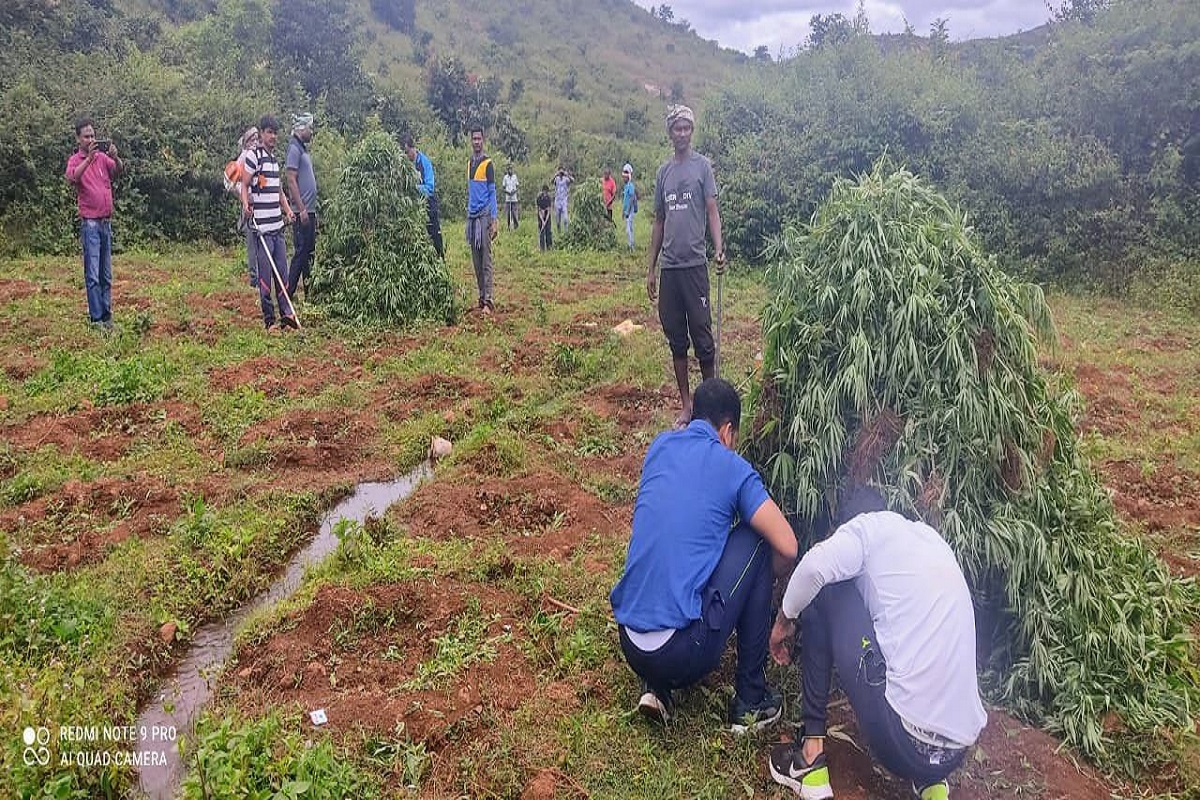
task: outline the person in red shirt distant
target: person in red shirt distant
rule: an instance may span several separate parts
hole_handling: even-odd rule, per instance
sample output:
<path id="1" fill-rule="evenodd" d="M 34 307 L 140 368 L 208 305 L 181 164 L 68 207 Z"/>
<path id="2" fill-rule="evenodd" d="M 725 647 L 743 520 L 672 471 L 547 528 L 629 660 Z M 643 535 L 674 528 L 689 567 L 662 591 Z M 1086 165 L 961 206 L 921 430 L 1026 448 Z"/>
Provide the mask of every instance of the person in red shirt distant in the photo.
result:
<path id="1" fill-rule="evenodd" d="M 612 212 L 612 208 L 617 191 L 617 185 L 612 175 L 611 169 L 605 168 L 602 181 L 603 202 L 610 222 L 613 220 Z"/>
<path id="2" fill-rule="evenodd" d="M 92 324 L 111 331 L 111 282 L 111 217 L 113 209 L 112 179 L 123 171 L 124 166 L 118 155 L 116 145 L 105 139 L 97 139 L 93 121 L 85 118 L 76 122 L 77 149 L 68 159 L 65 177 L 76 193 L 81 229 L 84 275 L 89 317 Z"/>

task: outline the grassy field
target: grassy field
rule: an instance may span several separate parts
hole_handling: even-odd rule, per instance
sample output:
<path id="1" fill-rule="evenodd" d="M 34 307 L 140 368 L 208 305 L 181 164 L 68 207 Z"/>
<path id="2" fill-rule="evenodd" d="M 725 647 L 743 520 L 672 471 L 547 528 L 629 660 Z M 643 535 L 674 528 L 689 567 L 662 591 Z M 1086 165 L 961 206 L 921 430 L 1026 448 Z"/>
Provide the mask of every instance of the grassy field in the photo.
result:
<path id="1" fill-rule="evenodd" d="M 240 634 L 236 659 L 217 680 L 218 698 L 185 745 L 194 766 L 184 790 L 188 797 L 219 797 L 270 786 L 284 797 L 779 797 L 762 761 L 770 738 L 737 740 L 722 732 L 729 670 L 681 698 L 682 722 L 662 733 L 630 715 L 637 683 L 620 658 L 606 597 L 622 566 L 641 456 L 676 411 L 661 334 L 644 291 L 644 255 L 539 254 L 530 222 L 498 241 L 495 317 L 466 314 L 458 326 L 397 332 L 344 329 L 303 304 L 304 335 L 265 336 L 238 252 L 126 253 L 115 259 L 114 306 L 120 334 L 107 338 L 85 326 L 81 275 L 75 259 L 30 259 L 0 264 L 0 553 L 0 727 L 3 731 L 0 796 L 123 796 L 134 777 L 125 767 L 61 767 L 59 727 L 128 725 L 202 623 L 225 614 L 261 589 L 315 529 L 322 511 L 359 481 L 391 478 L 422 462 L 432 435 L 452 439 L 455 450 L 413 496 L 367 524 L 343 530 L 340 547 L 284 606 L 256 617 Z M 1080 428 L 1130 530 L 1150 538 L 1181 575 L 1200 569 L 1200 331 L 1195 322 L 1107 300 L 1052 297 L 1063 345 L 1045 363 L 1074 374 L 1088 405 Z M 1045 736 L 994 710 L 990 727 L 958 781 L 957 798 L 1091 798 L 1138 793 L 1100 778 Z M 755 315 L 766 291 L 757 274 L 734 273 L 725 285 L 724 375 L 743 384 L 753 372 L 759 337 Z M 840 706 L 831 757 L 839 798 L 902 798 L 906 787 L 873 771 L 857 747 L 853 722 Z M 24 766 L 20 734 L 27 725 L 54 729 L 51 766 Z M 464 306 L 474 296 L 469 260 L 455 224 L 447 224 L 451 263 Z M 1185 796 L 1197 775 L 1163 773 L 1153 790 Z M 795 703 L 796 675 L 772 667 L 771 676 Z M 610 331 L 626 318 L 645 327 L 625 338 Z M 330 723 L 316 730 L 305 712 L 325 708 Z"/>

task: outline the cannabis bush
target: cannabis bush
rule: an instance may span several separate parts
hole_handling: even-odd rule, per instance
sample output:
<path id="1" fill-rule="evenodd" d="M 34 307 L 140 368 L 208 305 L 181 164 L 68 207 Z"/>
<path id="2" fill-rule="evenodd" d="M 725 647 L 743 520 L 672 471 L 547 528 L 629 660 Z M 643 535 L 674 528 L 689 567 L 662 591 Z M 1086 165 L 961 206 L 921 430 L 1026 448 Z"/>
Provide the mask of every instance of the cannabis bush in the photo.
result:
<path id="1" fill-rule="evenodd" d="M 416 171 L 391 136 L 379 131 L 370 133 L 350 152 L 331 201 L 323 209 L 318 256 L 313 268 L 313 295 L 333 316 L 359 323 L 407 324 L 419 319 L 452 322 L 455 315 L 454 292 L 448 268 L 437 256 L 427 232 L 427 202 L 419 192 Z"/>
<path id="2" fill-rule="evenodd" d="M 940 529 L 957 554 L 972 587 L 989 656 L 983 665 L 991 694 L 1097 759 L 1113 756 L 1116 731 L 1147 737 L 1160 728 L 1190 731 L 1200 695 L 1189 627 L 1198 617 L 1193 585 L 1176 581 L 1142 543 L 1118 531 L 1110 501 L 1079 448 L 1076 434 L 1077 396 L 1060 378 L 1038 370 L 1034 337 L 1053 337 L 1048 309 L 1038 287 L 1016 282 L 997 267 L 957 209 L 908 171 L 889 172 L 879 163 L 856 182 L 839 180 L 806 229 L 787 228 L 771 249 L 773 291 L 764 312 L 764 369 L 752 393 L 753 420 L 748 448 L 782 503 L 810 527 L 824 517 L 841 487 L 867 482 L 880 488 L 894 510 L 918 515 Z"/>
<path id="3" fill-rule="evenodd" d="M 568 230 L 561 237 L 560 244 L 563 249 L 574 251 L 591 250 L 604 251 L 617 250 L 618 242 L 613 221 L 610 221 L 599 192 L 589 184 L 577 194 L 570 214 Z"/>

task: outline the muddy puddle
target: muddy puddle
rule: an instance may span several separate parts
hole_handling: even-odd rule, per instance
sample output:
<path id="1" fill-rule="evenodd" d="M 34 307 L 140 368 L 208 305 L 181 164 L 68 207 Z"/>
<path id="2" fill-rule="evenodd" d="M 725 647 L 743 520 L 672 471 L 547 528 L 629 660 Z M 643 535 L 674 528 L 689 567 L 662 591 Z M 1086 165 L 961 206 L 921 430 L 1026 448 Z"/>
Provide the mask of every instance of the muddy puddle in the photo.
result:
<path id="1" fill-rule="evenodd" d="M 370 516 L 381 516 L 388 507 L 412 494 L 420 482 L 432 474 L 427 463 L 392 481 L 360 483 L 353 493 L 326 514 L 314 539 L 294 556 L 283 573 L 265 590 L 223 620 L 203 626 L 192 639 L 186 654 L 168 677 L 150 705 L 140 714 L 137 724 L 141 730 L 173 733 L 143 738 L 138 748 L 139 784 L 144 795 L 152 800 L 169 800 L 177 795 L 185 768 L 178 751 L 178 738 L 190 733 L 199 713 L 215 692 L 215 681 L 232 651 L 236 632 L 249 617 L 290 597 L 298 588 L 306 569 L 319 563 L 332 554 L 339 542 L 333 530 L 344 520 L 363 522 Z"/>

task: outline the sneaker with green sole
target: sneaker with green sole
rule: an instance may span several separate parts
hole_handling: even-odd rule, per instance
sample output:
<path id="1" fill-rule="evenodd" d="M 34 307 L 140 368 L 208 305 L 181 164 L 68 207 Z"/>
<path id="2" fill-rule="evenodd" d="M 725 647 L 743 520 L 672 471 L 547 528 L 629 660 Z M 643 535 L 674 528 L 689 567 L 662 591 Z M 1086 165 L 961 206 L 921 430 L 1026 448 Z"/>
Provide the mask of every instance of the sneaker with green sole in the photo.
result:
<path id="1" fill-rule="evenodd" d="M 769 758 L 769 767 L 771 775 L 776 782 L 793 790 L 804 800 L 830 800 L 833 796 L 825 753 L 816 757 L 811 764 L 804 759 L 801 742 L 780 744 L 772 749 Z"/>
<path id="2" fill-rule="evenodd" d="M 948 800 L 949 796 L 949 789 L 947 781 L 942 781 L 924 787 L 919 789 L 914 784 L 913 788 L 914 796 L 920 800 Z"/>

